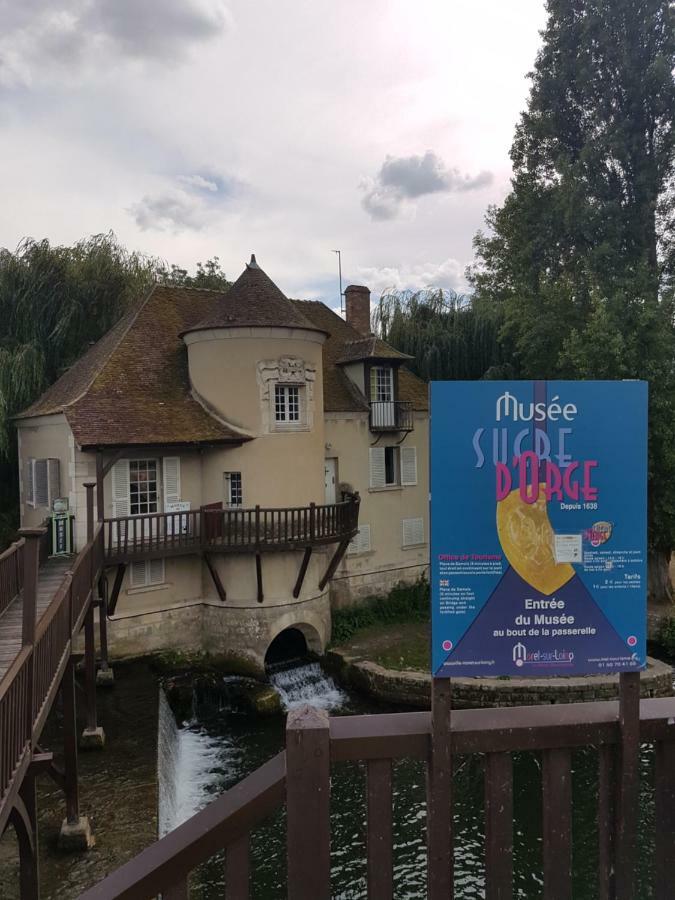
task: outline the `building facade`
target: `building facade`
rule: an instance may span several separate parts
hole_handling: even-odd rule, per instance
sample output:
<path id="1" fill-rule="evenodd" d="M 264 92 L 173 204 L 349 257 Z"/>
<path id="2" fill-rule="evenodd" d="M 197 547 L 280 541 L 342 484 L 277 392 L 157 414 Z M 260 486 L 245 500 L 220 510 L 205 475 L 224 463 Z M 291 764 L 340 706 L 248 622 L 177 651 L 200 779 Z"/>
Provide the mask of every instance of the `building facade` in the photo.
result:
<path id="1" fill-rule="evenodd" d="M 322 303 L 288 300 L 253 259 L 227 293 L 156 285 L 115 326 L 29 408 L 17 418 L 22 526 L 41 524 L 57 498 L 69 499 L 75 551 L 87 543 L 86 484 L 96 483 L 95 516 L 104 526 L 110 650 L 117 656 L 133 655 L 163 648 L 202 649 L 234 657 L 259 671 L 272 640 L 286 628 L 299 628 L 311 649 L 322 651 L 330 638 L 331 608 L 385 592 L 399 581 L 414 581 L 426 571 L 428 560 L 428 413 L 426 385 L 405 368 L 409 359 L 370 333 L 370 297 L 368 289 L 353 285 L 346 289 L 346 321 Z"/>

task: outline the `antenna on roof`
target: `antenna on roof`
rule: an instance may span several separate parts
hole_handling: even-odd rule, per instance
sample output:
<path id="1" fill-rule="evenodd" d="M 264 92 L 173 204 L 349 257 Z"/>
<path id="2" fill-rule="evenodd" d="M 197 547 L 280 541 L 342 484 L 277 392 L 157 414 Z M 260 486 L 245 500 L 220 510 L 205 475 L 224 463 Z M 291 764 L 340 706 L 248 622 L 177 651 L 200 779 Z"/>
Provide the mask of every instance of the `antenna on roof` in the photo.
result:
<path id="1" fill-rule="evenodd" d="M 341 255 L 341 250 L 331 250 L 338 256 L 339 276 L 339 281 L 340 303 L 340 310 L 343 315 L 344 312 L 344 306 L 343 302 L 344 294 L 342 287 Z"/>

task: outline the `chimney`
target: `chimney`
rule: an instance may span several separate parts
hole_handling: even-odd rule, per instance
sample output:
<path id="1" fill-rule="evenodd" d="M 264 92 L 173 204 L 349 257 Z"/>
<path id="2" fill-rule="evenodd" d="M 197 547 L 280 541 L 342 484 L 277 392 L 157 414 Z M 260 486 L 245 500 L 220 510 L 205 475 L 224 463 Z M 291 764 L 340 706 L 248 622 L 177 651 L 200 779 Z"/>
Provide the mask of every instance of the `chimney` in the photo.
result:
<path id="1" fill-rule="evenodd" d="M 346 321 L 364 336 L 372 334 L 370 322 L 370 291 L 367 287 L 358 285 L 348 285 L 345 290 Z"/>

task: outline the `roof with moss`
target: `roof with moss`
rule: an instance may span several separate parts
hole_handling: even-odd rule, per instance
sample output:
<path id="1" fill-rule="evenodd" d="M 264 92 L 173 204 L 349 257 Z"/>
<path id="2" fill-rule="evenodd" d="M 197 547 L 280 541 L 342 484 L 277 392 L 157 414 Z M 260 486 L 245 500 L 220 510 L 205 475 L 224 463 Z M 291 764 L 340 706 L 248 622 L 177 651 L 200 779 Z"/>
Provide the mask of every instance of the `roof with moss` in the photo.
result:
<path id="1" fill-rule="evenodd" d="M 327 337 L 323 347 L 324 411 L 368 411 L 368 401 L 342 370 L 344 362 L 377 357 L 402 363 L 408 358 L 376 338 L 366 338 L 320 301 L 288 300 L 251 258 L 252 262 L 228 291 L 156 285 L 36 401 L 16 419 L 60 413 L 64 413 L 78 445 L 82 448 L 198 444 L 237 444 L 250 439 L 200 401 L 190 385 L 187 350 L 181 336 L 196 330 L 245 326 L 279 326 L 323 332 Z M 428 409 L 426 384 L 401 365 L 398 382 L 400 400 L 410 400 L 416 410 Z"/>

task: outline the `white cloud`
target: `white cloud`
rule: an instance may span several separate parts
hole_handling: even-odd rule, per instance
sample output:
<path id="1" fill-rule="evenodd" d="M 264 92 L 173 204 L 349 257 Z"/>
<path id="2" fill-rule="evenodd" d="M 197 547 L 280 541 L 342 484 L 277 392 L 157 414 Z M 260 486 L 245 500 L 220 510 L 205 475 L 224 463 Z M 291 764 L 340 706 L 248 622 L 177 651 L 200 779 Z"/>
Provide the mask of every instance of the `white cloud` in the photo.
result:
<path id="1" fill-rule="evenodd" d="M 124 60 L 148 60 L 174 63 L 183 59 L 190 47 L 216 38 L 224 31 L 231 18 L 223 0 L 21 0 L 0 0 L 0 20 L 2 27 L 0 38 L 0 87 L 30 86 L 53 77 L 57 73 L 72 79 L 80 69 L 115 68 Z"/>
<path id="2" fill-rule="evenodd" d="M 406 264 L 399 266 L 369 267 L 360 267 L 358 271 L 362 283 L 366 284 L 375 296 L 390 290 L 417 290 L 429 288 L 442 288 L 464 293 L 468 287 L 464 273 L 465 266 L 455 259 L 449 258 L 440 263 Z"/>
<path id="3" fill-rule="evenodd" d="M 493 180 L 492 173 L 484 170 L 473 176 L 462 174 L 457 167 L 448 169 L 442 159 L 430 150 L 423 155 L 413 155 L 405 157 L 396 157 L 388 155 L 375 179 L 365 179 L 361 185 L 364 192 L 361 204 L 373 219 L 384 220 L 396 218 L 405 207 L 407 202 L 429 194 L 438 193 L 460 193 L 477 190 L 491 184 Z"/>
<path id="4" fill-rule="evenodd" d="M 176 233 L 186 230 L 199 231 L 216 222 L 224 207 L 231 199 L 241 185 L 236 179 L 230 179 L 217 176 L 208 177 L 198 174 L 190 174 L 177 176 L 177 185 L 171 184 L 154 194 L 145 195 L 140 201 L 131 205 L 128 210 L 141 230 L 169 231 Z"/>

